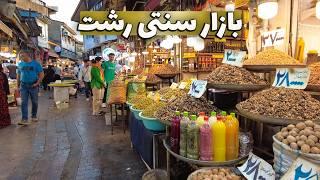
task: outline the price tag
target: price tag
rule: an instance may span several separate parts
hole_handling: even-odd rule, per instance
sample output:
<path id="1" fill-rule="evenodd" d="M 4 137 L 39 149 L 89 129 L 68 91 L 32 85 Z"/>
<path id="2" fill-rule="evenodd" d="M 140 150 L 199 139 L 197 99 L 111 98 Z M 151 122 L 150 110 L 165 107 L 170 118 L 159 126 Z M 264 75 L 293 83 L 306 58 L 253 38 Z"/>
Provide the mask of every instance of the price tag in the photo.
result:
<path id="1" fill-rule="evenodd" d="M 196 98 L 200 98 L 204 93 L 206 91 L 207 81 L 199 80 L 194 80 L 191 85 L 191 87 L 188 94 L 189 94 L 194 97 Z"/>
<path id="2" fill-rule="evenodd" d="M 178 88 L 181 89 L 185 89 L 187 85 L 187 83 L 185 82 L 181 82 Z"/>
<path id="3" fill-rule="evenodd" d="M 318 165 L 308 161 L 305 159 L 299 157 L 296 160 L 292 165 L 287 172 L 281 179 L 282 180 L 316 180 L 320 179 L 320 167 L 318 163 Z"/>
<path id="4" fill-rule="evenodd" d="M 176 89 L 178 86 L 178 84 L 174 82 L 173 82 L 170 87 L 172 89 Z"/>
<path id="5" fill-rule="evenodd" d="M 308 68 L 294 68 L 290 69 L 286 68 L 280 68 L 276 70 L 275 81 L 274 79 L 273 86 L 276 87 L 282 87 L 296 89 L 305 89 L 307 86 L 309 80 L 310 74 L 310 72 Z"/>
<path id="6" fill-rule="evenodd" d="M 262 47 L 268 47 L 278 45 L 280 45 L 284 43 L 285 31 L 284 29 L 277 29 L 277 30 L 265 32 L 261 35 Z"/>
<path id="7" fill-rule="evenodd" d="M 275 178 L 275 173 L 271 165 L 262 159 L 250 152 L 248 160 L 240 167 L 238 167 L 238 168 L 242 174 L 244 176 L 248 179 L 253 180 L 274 180 Z"/>
<path id="8" fill-rule="evenodd" d="M 237 50 L 226 49 L 224 55 L 224 57 L 222 63 L 231 65 L 239 67 L 242 67 L 244 59 L 246 55 L 246 52 L 245 51 L 241 51 Z"/>

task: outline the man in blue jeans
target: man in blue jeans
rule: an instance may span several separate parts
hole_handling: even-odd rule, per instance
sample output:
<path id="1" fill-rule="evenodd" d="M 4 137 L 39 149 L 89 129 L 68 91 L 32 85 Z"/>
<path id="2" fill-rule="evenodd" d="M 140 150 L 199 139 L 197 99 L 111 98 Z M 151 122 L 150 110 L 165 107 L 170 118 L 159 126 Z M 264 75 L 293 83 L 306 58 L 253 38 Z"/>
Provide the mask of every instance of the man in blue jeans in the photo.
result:
<path id="1" fill-rule="evenodd" d="M 32 103 L 32 114 L 31 119 L 33 122 L 37 122 L 38 98 L 39 84 L 41 83 L 44 76 L 43 69 L 39 62 L 35 61 L 37 60 L 32 60 L 30 56 L 30 52 L 26 51 L 20 51 L 19 56 L 22 61 L 18 64 L 17 81 L 18 87 L 20 90 L 22 102 L 21 108 L 22 116 L 22 120 L 17 124 L 20 125 L 27 125 L 29 124 L 28 119 L 28 104 L 29 96 L 30 96 Z"/>

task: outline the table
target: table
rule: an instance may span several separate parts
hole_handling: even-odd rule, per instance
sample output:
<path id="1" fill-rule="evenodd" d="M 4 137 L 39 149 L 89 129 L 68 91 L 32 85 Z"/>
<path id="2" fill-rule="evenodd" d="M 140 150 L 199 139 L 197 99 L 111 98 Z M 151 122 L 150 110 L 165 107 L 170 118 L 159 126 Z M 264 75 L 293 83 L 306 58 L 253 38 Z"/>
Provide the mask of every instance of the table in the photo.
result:
<path id="1" fill-rule="evenodd" d="M 54 88 L 54 99 L 55 103 L 60 102 L 60 103 L 65 102 L 69 102 L 69 88 L 75 85 L 73 84 L 68 84 L 56 83 L 52 83 L 54 84 L 49 84 L 49 86 Z"/>
<path id="2" fill-rule="evenodd" d="M 151 131 L 145 128 L 142 122 L 134 117 L 134 114 L 130 111 L 129 120 L 130 136 L 132 145 L 133 147 L 141 157 L 142 159 L 149 167 L 156 168 L 158 152 L 157 144 L 156 143 L 156 139 L 165 134 L 162 132 L 157 132 Z"/>

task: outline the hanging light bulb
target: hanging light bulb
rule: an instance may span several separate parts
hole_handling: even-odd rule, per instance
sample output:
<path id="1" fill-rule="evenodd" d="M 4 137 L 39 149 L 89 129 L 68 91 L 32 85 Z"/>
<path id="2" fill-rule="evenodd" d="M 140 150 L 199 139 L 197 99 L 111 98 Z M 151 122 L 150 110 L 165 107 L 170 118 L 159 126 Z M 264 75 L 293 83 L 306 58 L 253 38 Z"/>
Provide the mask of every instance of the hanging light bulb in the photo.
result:
<path id="1" fill-rule="evenodd" d="M 145 50 L 141 53 L 144 55 L 146 55 L 150 53 L 146 50 Z"/>
<path id="2" fill-rule="evenodd" d="M 278 2 L 275 0 L 261 0 L 258 4 L 258 17 L 262 18 L 263 19 L 270 19 L 276 16 L 278 12 Z"/>
<path id="3" fill-rule="evenodd" d="M 316 16 L 319 20 L 320 18 L 320 0 L 318 0 L 316 4 Z"/>
<path id="4" fill-rule="evenodd" d="M 194 50 L 197 51 L 202 51 L 204 49 L 205 45 L 204 40 L 202 38 L 198 37 L 195 39 Z"/>
<path id="5" fill-rule="evenodd" d="M 187 46 L 192 47 L 194 46 L 195 41 L 195 37 L 187 37 Z"/>
<path id="6" fill-rule="evenodd" d="M 235 9 L 235 4 L 232 0 L 228 0 L 226 3 L 225 7 L 225 11 L 229 12 L 233 12 Z"/>

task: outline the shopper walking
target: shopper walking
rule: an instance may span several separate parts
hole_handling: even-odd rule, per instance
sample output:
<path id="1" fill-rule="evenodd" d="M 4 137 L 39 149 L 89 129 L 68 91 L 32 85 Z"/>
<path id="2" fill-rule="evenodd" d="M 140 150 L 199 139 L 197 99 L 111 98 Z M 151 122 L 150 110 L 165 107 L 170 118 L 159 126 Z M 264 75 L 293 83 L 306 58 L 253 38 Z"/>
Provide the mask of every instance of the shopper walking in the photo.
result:
<path id="1" fill-rule="evenodd" d="M 106 103 L 108 99 L 110 92 L 110 85 L 113 80 L 114 80 L 116 72 L 116 64 L 114 63 L 115 55 L 114 53 L 111 53 L 107 56 L 109 57 L 109 61 L 105 61 L 102 65 L 103 71 L 104 69 L 104 74 L 105 78 L 106 86 L 104 94 L 102 107 L 106 107 Z"/>
<path id="2" fill-rule="evenodd" d="M 0 128 L 2 128 L 10 125 L 11 123 L 10 115 L 9 113 L 7 96 L 10 94 L 9 89 L 8 79 L 7 75 L 3 72 L 3 68 L 1 63 L 0 66 Z"/>
<path id="3" fill-rule="evenodd" d="M 82 68 L 80 69 L 79 74 L 79 80 L 81 84 L 84 84 L 85 90 L 86 100 L 89 101 L 89 98 L 92 93 L 91 88 L 91 84 L 90 86 L 91 80 L 91 72 L 92 66 L 91 68 L 89 60 L 84 60 L 83 63 L 84 63 Z"/>
<path id="4" fill-rule="evenodd" d="M 22 120 L 17 124 L 22 125 L 27 125 L 29 124 L 28 119 L 28 102 L 30 96 L 32 103 L 32 115 L 31 117 L 33 122 L 34 122 L 38 121 L 37 117 L 38 103 L 38 98 L 39 84 L 41 83 L 44 76 L 43 69 L 39 62 L 35 60 L 31 59 L 31 58 L 28 51 L 24 51 L 20 52 L 20 57 L 21 61 L 18 66 L 17 81 L 18 87 L 20 90 L 22 102 L 21 108 L 22 116 Z"/>
<path id="5" fill-rule="evenodd" d="M 101 110 L 100 112 L 100 107 L 101 105 L 104 92 L 104 88 L 105 86 L 103 69 L 101 67 L 101 57 L 97 57 L 93 60 L 92 60 L 91 79 L 91 84 L 93 96 L 93 104 L 92 102 L 93 108 L 93 115 L 98 116 L 98 115 L 102 115 L 104 114 Z"/>
<path id="6" fill-rule="evenodd" d="M 44 90 L 46 91 L 47 89 L 50 90 L 50 87 L 47 85 L 51 83 L 51 82 L 55 82 L 54 81 L 55 72 L 52 65 L 49 65 L 47 69 L 45 70 L 44 71 L 44 77 L 42 82 Z"/>

